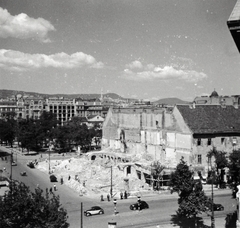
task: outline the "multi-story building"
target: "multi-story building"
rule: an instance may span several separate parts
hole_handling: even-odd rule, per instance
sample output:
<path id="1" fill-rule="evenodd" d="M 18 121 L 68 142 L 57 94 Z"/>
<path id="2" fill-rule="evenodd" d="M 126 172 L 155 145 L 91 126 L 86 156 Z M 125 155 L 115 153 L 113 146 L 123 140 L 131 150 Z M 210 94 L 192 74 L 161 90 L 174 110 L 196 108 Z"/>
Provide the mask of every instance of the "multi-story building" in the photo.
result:
<path id="1" fill-rule="evenodd" d="M 63 97 L 52 97 L 45 99 L 43 97 L 25 96 L 18 94 L 15 98 L 0 100 L 0 116 L 3 117 L 6 113 L 11 111 L 16 113 L 16 118 L 31 118 L 38 119 L 43 111 L 48 111 L 56 114 L 57 119 L 62 123 L 69 121 L 73 117 L 89 117 L 98 116 L 103 118 L 107 115 L 108 107 L 104 107 L 99 99 L 95 99 L 83 100 L 80 98 L 75 99 L 71 99 Z"/>
<path id="2" fill-rule="evenodd" d="M 53 97 L 46 99 L 46 110 L 55 114 L 57 118 L 61 123 L 71 120 L 71 118 L 75 116 L 75 99 L 70 99 L 62 97 L 58 98 L 59 97 Z"/>
<path id="3" fill-rule="evenodd" d="M 42 112 L 42 111 L 46 110 L 46 106 L 45 99 L 41 97 L 38 98 L 34 97 L 29 97 L 21 100 L 24 104 L 25 110 L 25 118 L 29 118 L 38 119 L 40 116 Z"/>

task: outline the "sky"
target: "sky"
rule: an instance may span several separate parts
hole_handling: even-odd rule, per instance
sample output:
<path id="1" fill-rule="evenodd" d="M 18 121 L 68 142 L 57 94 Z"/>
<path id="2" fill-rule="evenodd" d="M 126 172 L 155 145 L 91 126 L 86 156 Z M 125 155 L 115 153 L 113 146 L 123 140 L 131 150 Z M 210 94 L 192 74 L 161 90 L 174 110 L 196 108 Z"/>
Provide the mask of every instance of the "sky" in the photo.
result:
<path id="1" fill-rule="evenodd" d="M 209 95 L 215 90 L 222 96 L 240 95 L 240 55 L 226 24 L 237 0 L 74 0 L 0 0 L 0 89 L 5 89 L 48 94 L 64 94 L 115 93 L 125 98 L 147 99 L 152 101 L 164 98 L 175 97 L 191 102 L 196 96 Z"/>

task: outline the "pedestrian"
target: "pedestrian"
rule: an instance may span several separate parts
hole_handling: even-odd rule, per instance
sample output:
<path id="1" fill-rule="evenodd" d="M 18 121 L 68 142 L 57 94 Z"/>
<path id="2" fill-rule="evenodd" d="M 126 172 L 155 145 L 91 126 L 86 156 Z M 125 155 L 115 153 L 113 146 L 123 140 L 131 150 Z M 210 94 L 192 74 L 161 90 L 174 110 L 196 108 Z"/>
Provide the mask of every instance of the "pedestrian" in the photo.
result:
<path id="1" fill-rule="evenodd" d="M 50 187 L 50 192 L 52 195 L 52 187 Z"/>
<path id="2" fill-rule="evenodd" d="M 111 195 L 107 194 L 107 199 L 109 203 L 110 200 L 110 196 Z"/>
<path id="3" fill-rule="evenodd" d="M 54 184 L 54 191 L 58 190 L 57 189 L 56 184 Z"/>
<path id="4" fill-rule="evenodd" d="M 72 179 L 71 178 L 71 176 L 69 174 L 68 180 Z"/>
<path id="5" fill-rule="evenodd" d="M 104 201 L 103 196 L 104 195 L 101 195 L 100 200 L 100 201 Z"/>
<path id="6" fill-rule="evenodd" d="M 120 192 L 120 197 L 121 201 L 123 198 L 123 194 L 124 193 Z"/>
<path id="7" fill-rule="evenodd" d="M 124 193 L 124 198 L 127 199 L 127 195 L 128 197 L 126 190 Z"/>

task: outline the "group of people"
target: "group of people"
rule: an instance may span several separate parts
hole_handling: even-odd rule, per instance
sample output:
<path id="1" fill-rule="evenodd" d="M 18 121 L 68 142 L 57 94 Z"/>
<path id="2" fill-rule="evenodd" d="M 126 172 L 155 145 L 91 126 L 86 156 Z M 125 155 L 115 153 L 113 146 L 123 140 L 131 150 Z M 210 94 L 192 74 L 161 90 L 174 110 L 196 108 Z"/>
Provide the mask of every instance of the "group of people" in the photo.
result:
<path id="1" fill-rule="evenodd" d="M 128 197 L 128 195 L 127 191 L 124 191 L 124 194 L 121 190 L 120 195 L 120 199 L 122 200 L 123 199 L 127 199 Z M 110 194 L 107 194 L 107 201 L 110 201 L 111 199 L 111 198 Z M 100 200 L 100 201 L 104 201 L 104 199 L 103 195 L 101 195 Z"/>
<path id="2" fill-rule="evenodd" d="M 57 191 L 56 183 L 55 185 L 54 183 L 53 187 L 50 187 L 49 192 L 51 194 L 53 194 L 53 190 L 56 191 Z M 48 188 L 46 188 L 46 193 L 48 193 Z"/>

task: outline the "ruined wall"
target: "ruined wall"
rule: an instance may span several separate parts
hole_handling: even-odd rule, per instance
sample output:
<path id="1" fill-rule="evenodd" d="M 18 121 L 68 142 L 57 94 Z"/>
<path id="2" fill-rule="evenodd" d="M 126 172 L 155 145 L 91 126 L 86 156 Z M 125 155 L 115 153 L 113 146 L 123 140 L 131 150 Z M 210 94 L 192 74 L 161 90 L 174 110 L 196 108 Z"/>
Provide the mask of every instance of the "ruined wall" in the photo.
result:
<path id="1" fill-rule="evenodd" d="M 155 113 L 144 113 L 143 111 L 142 116 L 142 129 L 154 130 L 155 129 L 159 128 L 163 128 L 162 124 L 163 118 L 163 114 Z"/>

